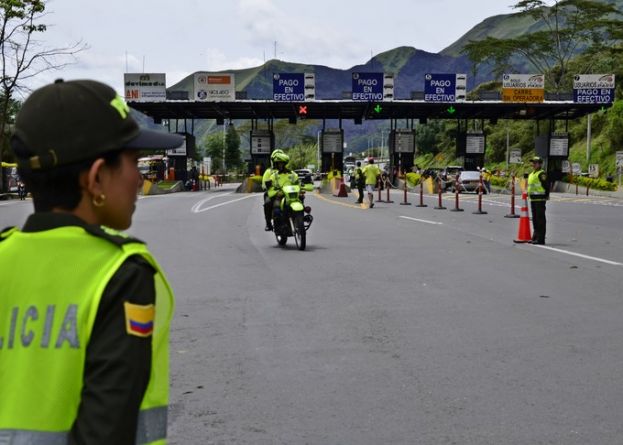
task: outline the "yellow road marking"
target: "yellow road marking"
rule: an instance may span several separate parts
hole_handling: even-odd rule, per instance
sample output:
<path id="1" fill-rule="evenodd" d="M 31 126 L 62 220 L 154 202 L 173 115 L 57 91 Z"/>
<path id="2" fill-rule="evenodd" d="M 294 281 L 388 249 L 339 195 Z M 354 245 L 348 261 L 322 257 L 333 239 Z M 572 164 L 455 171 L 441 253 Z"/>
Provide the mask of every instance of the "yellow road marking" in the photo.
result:
<path id="1" fill-rule="evenodd" d="M 320 194 L 316 193 L 312 195 L 310 195 L 330 203 L 346 207 L 358 209 L 364 209 L 363 205 L 358 206 L 358 205 L 351 204 L 339 202 L 333 200 L 325 197 Z"/>

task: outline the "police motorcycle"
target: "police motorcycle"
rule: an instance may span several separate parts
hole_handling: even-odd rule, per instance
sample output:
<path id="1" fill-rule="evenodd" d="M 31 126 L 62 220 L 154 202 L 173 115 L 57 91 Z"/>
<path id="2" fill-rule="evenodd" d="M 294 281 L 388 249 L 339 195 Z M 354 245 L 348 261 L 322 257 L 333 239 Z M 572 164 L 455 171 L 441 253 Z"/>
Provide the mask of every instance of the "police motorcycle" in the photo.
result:
<path id="1" fill-rule="evenodd" d="M 281 190 L 281 199 L 275 203 L 273 211 L 273 229 L 277 242 L 279 246 L 285 246 L 287 242 L 288 237 L 293 237 L 298 250 L 305 250 L 306 246 L 306 233 L 313 221 L 313 217 L 311 214 L 311 206 L 304 206 L 305 191 L 313 191 L 313 184 L 305 184 L 302 189 L 298 183 L 292 185 L 285 185 Z"/>

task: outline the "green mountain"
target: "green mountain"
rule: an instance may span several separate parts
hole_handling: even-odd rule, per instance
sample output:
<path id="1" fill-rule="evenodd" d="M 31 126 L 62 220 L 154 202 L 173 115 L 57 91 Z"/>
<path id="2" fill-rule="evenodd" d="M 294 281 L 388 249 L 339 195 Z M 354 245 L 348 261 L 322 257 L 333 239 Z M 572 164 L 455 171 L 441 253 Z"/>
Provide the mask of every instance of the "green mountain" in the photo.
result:
<path id="1" fill-rule="evenodd" d="M 531 17 L 513 13 L 489 17 L 475 26 L 459 39 L 439 53 L 431 53 L 408 46 L 399 47 L 376 55 L 366 62 L 343 70 L 321 65 L 307 65 L 278 60 L 270 60 L 262 65 L 246 69 L 221 71 L 235 74 L 237 92 L 245 92 L 247 99 L 270 100 L 272 97 L 272 74 L 282 72 L 312 72 L 316 74 L 316 98 L 320 100 L 342 99 L 344 92 L 350 92 L 352 84 L 351 72 L 392 72 L 395 76 L 394 98 L 399 99 L 410 99 L 413 92 L 424 90 L 424 73 L 468 73 L 468 90 L 474 89 L 477 85 L 490 81 L 495 80 L 491 72 L 481 68 L 475 79 L 471 74 L 471 64 L 467 57 L 461 54 L 461 50 L 469 41 L 483 39 L 488 36 L 498 38 L 510 38 L 540 30 L 546 25 L 540 22 L 534 22 Z M 343 121 L 343 127 L 348 135 L 349 150 L 354 152 L 365 150 L 370 142 L 371 135 L 380 135 L 380 129 L 388 126 L 387 122 L 364 121 L 363 125 L 355 125 L 351 122 Z M 213 121 L 195 121 L 195 133 L 199 142 L 205 134 L 218 130 Z M 174 85 L 168 88 L 168 92 L 187 92 L 192 97 L 193 73 Z M 519 68 L 517 72 L 529 72 L 527 61 L 515 60 Z M 613 4 L 623 12 L 623 0 L 600 0 L 606 3 Z M 317 127 L 308 127 L 309 135 L 315 136 Z"/>

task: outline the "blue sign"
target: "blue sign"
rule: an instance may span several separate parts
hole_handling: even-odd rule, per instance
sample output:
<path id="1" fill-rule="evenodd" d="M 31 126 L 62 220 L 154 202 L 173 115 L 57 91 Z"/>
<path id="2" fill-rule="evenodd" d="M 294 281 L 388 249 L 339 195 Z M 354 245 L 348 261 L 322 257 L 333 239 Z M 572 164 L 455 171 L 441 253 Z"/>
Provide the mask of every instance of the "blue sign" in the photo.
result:
<path id="1" fill-rule="evenodd" d="M 304 73 L 275 73 L 273 76 L 273 100 L 277 102 L 301 102 L 305 101 L 304 80 Z"/>
<path id="2" fill-rule="evenodd" d="M 352 73 L 352 101 L 383 101 L 383 73 Z"/>
<path id="3" fill-rule="evenodd" d="M 433 74 L 427 73 L 425 76 L 424 100 L 428 102 L 456 102 L 456 82 L 457 74 Z"/>
<path id="4" fill-rule="evenodd" d="M 582 88 L 578 89 L 573 89 L 575 103 L 600 104 L 611 104 L 614 99 L 615 90 L 607 88 Z"/>

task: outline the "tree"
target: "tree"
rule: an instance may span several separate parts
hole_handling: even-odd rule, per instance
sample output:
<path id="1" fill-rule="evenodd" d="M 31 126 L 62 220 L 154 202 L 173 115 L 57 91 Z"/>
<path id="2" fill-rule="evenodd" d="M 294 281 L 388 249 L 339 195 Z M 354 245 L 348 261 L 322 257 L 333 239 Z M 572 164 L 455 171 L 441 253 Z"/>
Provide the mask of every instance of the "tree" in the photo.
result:
<path id="1" fill-rule="evenodd" d="M 235 170 L 241 166 L 240 145 L 240 137 L 234 125 L 230 124 L 227 129 L 225 136 L 225 161 L 226 167 L 230 170 Z"/>
<path id="2" fill-rule="evenodd" d="M 210 157 L 212 160 L 212 170 L 215 171 L 221 170 L 222 168 L 224 141 L 221 132 L 216 132 L 207 136 L 204 140 L 202 145 L 204 153 L 204 155 Z"/>
<path id="3" fill-rule="evenodd" d="M 65 67 L 69 63 L 61 63 L 61 59 L 73 56 L 87 47 L 80 42 L 66 48 L 47 48 L 39 41 L 35 39 L 35 35 L 46 31 L 47 25 L 40 22 L 45 16 L 45 0 L 0 0 L 0 67 L 1 71 L 0 84 L 0 161 L 8 154 L 7 131 L 14 118 L 14 103 L 17 94 L 29 91 L 24 82 L 29 80 L 44 72 Z M 2 175 L 0 175 L 0 192 L 3 188 Z"/>
<path id="4" fill-rule="evenodd" d="M 315 143 L 303 143 L 294 146 L 286 151 L 290 159 L 288 166 L 291 169 L 298 169 L 307 168 L 307 165 L 316 164 L 317 148 Z"/>
<path id="5" fill-rule="evenodd" d="M 569 75 L 568 66 L 571 59 L 581 53 L 600 51 L 621 41 L 623 37 L 619 31 L 623 24 L 620 20 L 611 18 L 621 14 L 613 4 L 587 0 L 570 0 L 554 1 L 552 6 L 548 6 L 544 0 L 521 0 L 512 7 L 519 10 L 519 14 L 532 17 L 536 31 L 524 34 L 514 38 L 500 39 L 491 37 L 478 41 L 471 41 L 462 50 L 476 66 L 486 63 L 492 65 L 496 75 L 508 70 L 522 60 L 527 60 L 538 73 L 547 73 L 546 80 L 553 91 L 558 92 Z"/>

